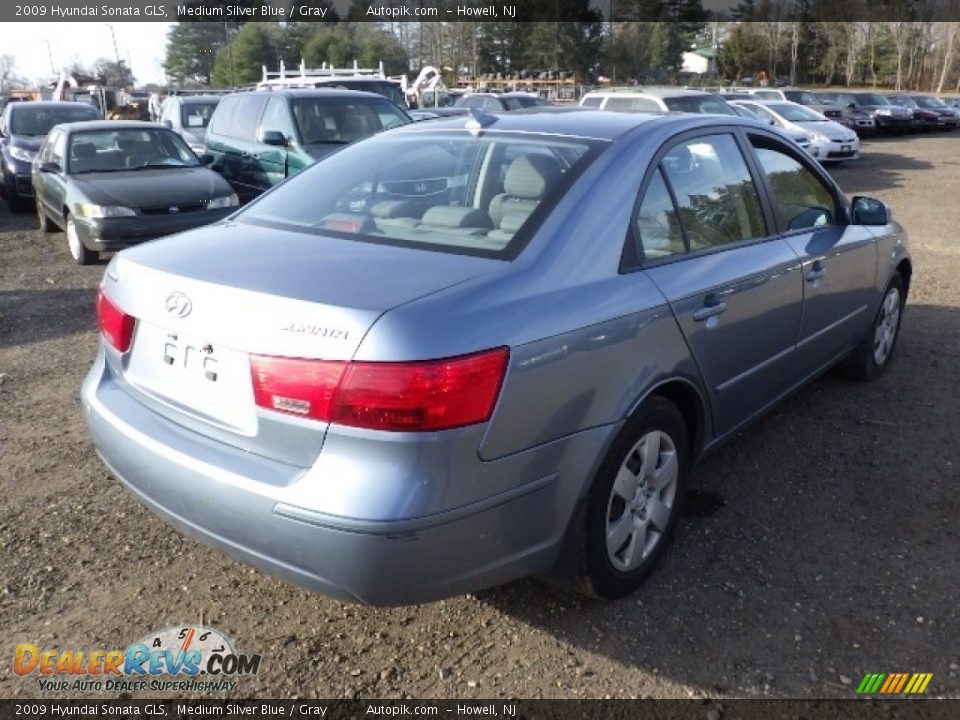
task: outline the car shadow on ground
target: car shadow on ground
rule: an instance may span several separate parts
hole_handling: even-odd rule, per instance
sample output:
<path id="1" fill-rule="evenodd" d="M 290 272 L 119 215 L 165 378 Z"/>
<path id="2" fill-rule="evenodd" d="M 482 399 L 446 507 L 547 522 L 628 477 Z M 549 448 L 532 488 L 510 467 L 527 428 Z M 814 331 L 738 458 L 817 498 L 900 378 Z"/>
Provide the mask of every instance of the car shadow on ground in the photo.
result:
<path id="1" fill-rule="evenodd" d="M 96 290 L 81 288 L 61 289 L 52 288 L 39 290 L 29 289 L 0 291 L 0 348 L 36 343 L 84 332 L 95 332 L 97 328 L 95 313 Z"/>
<path id="2" fill-rule="evenodd" d="M 895 361 L 879 381 L 867 384 L 849 381 L 832 372 L 806 388 L 701 463 L 696 472 L 691 502 L 662 564 L 635 594 L 611 603 L 590 600 L 527 580 L 480 593 L 479 600 L 573 646 L 712 694 L 851 697 L 866 672 L 934 672 L 930 692 L 956 693 L 960 622 L 955 581 L 960 574 L 960 500 L 956 492 L 960 463 L 950 449 L 960 446 L 960 365 L 944 359 L 960 356 L 960 308 L 922 305 L 909 307 Z"/>
<path id="3" fill-rule="evenodd" d="M 854 161 L 826 166 L 828 172 L 848 195 L 861 194 L 871 192 L 880 192 L 901 186 L 909 179 L 908 172 L 933 168 L 933 164 L 923 160 L 918 160 L 901 154 L 884 152 L 877 148 L 882 148 L 884 138 L 871 141 L 862 148 L 860 158 Z"/>

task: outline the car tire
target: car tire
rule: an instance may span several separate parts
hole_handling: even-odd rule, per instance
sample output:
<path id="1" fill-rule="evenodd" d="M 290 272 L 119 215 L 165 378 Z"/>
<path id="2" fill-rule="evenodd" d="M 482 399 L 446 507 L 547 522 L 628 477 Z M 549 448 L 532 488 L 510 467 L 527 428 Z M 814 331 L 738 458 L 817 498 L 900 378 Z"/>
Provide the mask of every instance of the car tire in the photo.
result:
<path id="1" fill-rule="evenodd" d="M 591 488 L 586 509 L 583 556 L 579 587 L 583 593 L 596 598 L 615 599 L 628 594 L 637 588 L 656 565 L 669 542 L 679 517 L 690 454 L 684 420 L 677 407 L 663 397 L 653 396 L 647 400 L 622 429 L 601 466 Z"/>
<path id="2" fill-rule="evenodd" d="M 36 206 L 39 228 L 42 233 L 47 234 L 54 232 L 59 228 L 49 219 L 43 209 L 42 205 L 39 201 L 36 202 Z"/>
<path id="3" fill-rule="evenodd" d="M 841 372 L 849 378 L 864 381 L 871 381 L 879 377 L 886 369 L 891 362 L 899 335 L 906 298 L 906 292 L 902 276 L 896 272 L 885 290 L 880 305 L 867 333 L 859 345 L 840 365 Z"/>
<path id="4" fill-rule="evenodd" d="M 90 265 L 96 262 L 99 258 L 99 253 L 91 250 L 84 245 L 80 237 L 73 219 L 70 215 L 66 215 L 66 232 L 68 249 L 75 262 L 79 265 Z"/>
<path id="5" fill-rule="evenodd" d="M 19 195 L 9 187 L 6 188 L 6 202 L 9 209 L 12 213 L 21 214 L 27 212 L 29 209 L 29 201 Z"/>

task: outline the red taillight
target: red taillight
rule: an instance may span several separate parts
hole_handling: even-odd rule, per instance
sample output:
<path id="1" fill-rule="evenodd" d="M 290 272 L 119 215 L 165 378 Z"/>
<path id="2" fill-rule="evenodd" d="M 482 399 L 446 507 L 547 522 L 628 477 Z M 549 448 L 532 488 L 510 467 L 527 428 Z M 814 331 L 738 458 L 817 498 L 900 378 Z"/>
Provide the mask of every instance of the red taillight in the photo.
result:
<path id="1" fill-rule="evenodd" d="M 489 419 L 501 387 L 509 353 L 505 347 L 476 354 L 440 360 L 398 363 L 374 362 L 353 362 L 349 363 L 254 356 L 252 360 L 254 392 L 257 405 L 264 408 L 350 426 L 390 431 L 434 431 L 480 423 Z"/>
<path id="2" fill-rule="evenodd" d="M 251 362 L 255 402 L 259 407 L 326 421 L 330 420 L 333 400 L 347 363 L 313 360 L 259 356 L 251 356 Z"/>
<path id="3" fill-rule="evenodd" d="M 101 286 L 98 292 L 96 307 L 99 329 L 104 337 L 114 348 L 123 353 L 128 351 L 132 342 L 133 334 L 136 322 L 136 318 L 123 312 L 111 302 Z"/>

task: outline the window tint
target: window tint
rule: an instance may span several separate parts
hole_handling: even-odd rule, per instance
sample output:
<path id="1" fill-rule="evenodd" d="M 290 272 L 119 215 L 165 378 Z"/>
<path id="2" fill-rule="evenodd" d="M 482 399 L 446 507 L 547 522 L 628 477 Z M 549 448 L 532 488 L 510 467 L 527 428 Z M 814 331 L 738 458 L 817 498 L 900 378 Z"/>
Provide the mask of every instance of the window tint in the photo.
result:
<path id="1" fill-rule="evenodd" d="M 253 140 L 259 118 L 268 98 L 267 94 L 258 94 L 250 93 L 244 95 L 225 98 L 218 106 L 211 123 L 211 132 L 234 138 Z"/>
<path id="2" fill-rule="evenodd" d="M 547 137 L 532 137 L 493 133 L 475 137 L 464 134 L 453 135 L 426 132 L 385 134 L 334 153 L 263 197 L 242 214 L 244 221 L 280 227 L 306 233 L 331 234 L 348 239 L 395 244 L 407 244 L 437 250 L 469 251 L 494 256 L 509 254 L 532 223 L 536 223 L 541 205 L 552 206 L 560 197 L 566 176 L 578 173 L 588 160 L 591 143 Z"/>
<path id="3" fill-rule="evenodd" d="M 753 141 L 760 164 L 772 190 L 774 204 L 783 226 L 790 230 L 821 227 L 834 223 L 837 217 L 836 204 L 832 192 L 809 170 L 789 154 L 768 146 L 758 138 Z"/>
<path id="4" fill-rule="evenodd" d="M 638 240 L 642 249 L 642 257 L 652 259 L 685 252 L 685 244 L 674 204 L 659 169 L 653 174 L 635 220 L 635 228 Z"/>
<path id="5" fill-rule="evenodd" d="M 674 147 L 663 158 L 662 165 L 676 197 L 678 211 L 688 246 L 691 251 L 706 249 L 764 236 L 765 228 L 759 197 L 743 157 L 732 135 L 723 134 L 700 137 Z"/>
<path id="6" fill-rule="evenodd" d="M 610 97 L 605 108 L 609 110 L 633 112 L 646 112 L 650 111 L 657 112 L 661 111 L 660 106 L 652 99 L 640 97 Z"/>

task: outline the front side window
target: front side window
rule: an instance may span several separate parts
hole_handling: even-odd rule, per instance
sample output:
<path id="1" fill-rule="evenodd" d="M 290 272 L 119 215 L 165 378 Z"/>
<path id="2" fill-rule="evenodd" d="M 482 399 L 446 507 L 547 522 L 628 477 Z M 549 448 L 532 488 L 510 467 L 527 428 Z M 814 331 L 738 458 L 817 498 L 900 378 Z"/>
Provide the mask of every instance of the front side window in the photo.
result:
<path id="1" fill-rule="evenodd" d="M 218 106 L 211 120 L 210 132 L 234 138 L 253 140 L 258 122 L 268 98 L 266 93 L 250 93 L 225 98 Z"/>
<path id="2" fill-rule="evenodd" d="M 76 132 L 70 135 L 69 158 L 69 173 L 76 174 L 103 172 L 113 172 L 168 167 L 197 167 L 199 163 L 195 155 L 177 134 L 169 130 L 116 129 Z"/>
<path id="3" fill-rule="evenodd" d="M 49 154 L 49 161 L 58 164 L 61 168 L 65 167 L 65 159 L 66 137 L 65 133 L 60 131 L 49 142 L 50 149 Z"/>
<path id="4" fill-rule="evenodd" d="M 771 110 L 777 113 L 783 118 L 791 122 L 819 122 L 825 120 L 821 115 L 802 106 L 789 104 L 783 104 L 771 105 Z"/>
<path id="5" fill-rule="evenodd" d="M 824 227 L 835 223 L 838 217 L 836 203 L 832 192 L 817 176 L 794 157 L 770 144 L 765 139 L 751 138 L 756 154 L 772 192 L 774 204 L 782 226 L 791 231 Z"/>
<path id="6" fill-rule="evenodd" d="M 692 251 L 710 249 L 764 236 L 766 232 L 759 196 L 745 161 L 733 136 L 728 133 L 701 137 L 675 146 L 662 158 L 661 165 L 676 199 L 678 213 L 688 249 Z"/>
<path id="7" fill-rule="evenodd" d="M 383 130 L 408 123 L 408 119 L 396 106 L 385 100 L 366 98 L 356 99 L 344 97 L 301 97 L 293 99 L 292 106 L 293 116 L 304 144 L 348 144 Z"/>
<path id="8" fill-rule="evenodd" d="M 77 103 L 72 106 L 63 106 L 47 108 L 43 107 L 19 107 L 11 108 L 10 129 L 11 133 L 16 135 L 37 136 L 45 136 L 56 124 L 94 120 L 99 119 L 99 115 L 95 108 L 82 103 Z"/>
<path id="9" fill-rule="evenodd" d="M 511 256 L 538 221 L 540 208 L 557 202 L 567 181 L 588 163 L 592 148 L 602 146 L 600 142 L 486 133 L 478 137 L 461 132 L 386 134 L 353 145 L 329 156 L 254 203 L 239 216 L 242 221 L 301 232 L 330 235 L 362 241 L 416 246 L 434 250 L 468 252 L 494 257 Z"/>
<path id="10" fill-rule="evenodd" d="M 293 139 L 295 134 L 288 110 L 286 104 L 282 98 L 278 97 L 272 97 L 269 101 L 263 115 L 260 125 L 260 129 L 261 133 L 265 131 L 276 131 L 282 133 L 287 140 Z"/>

